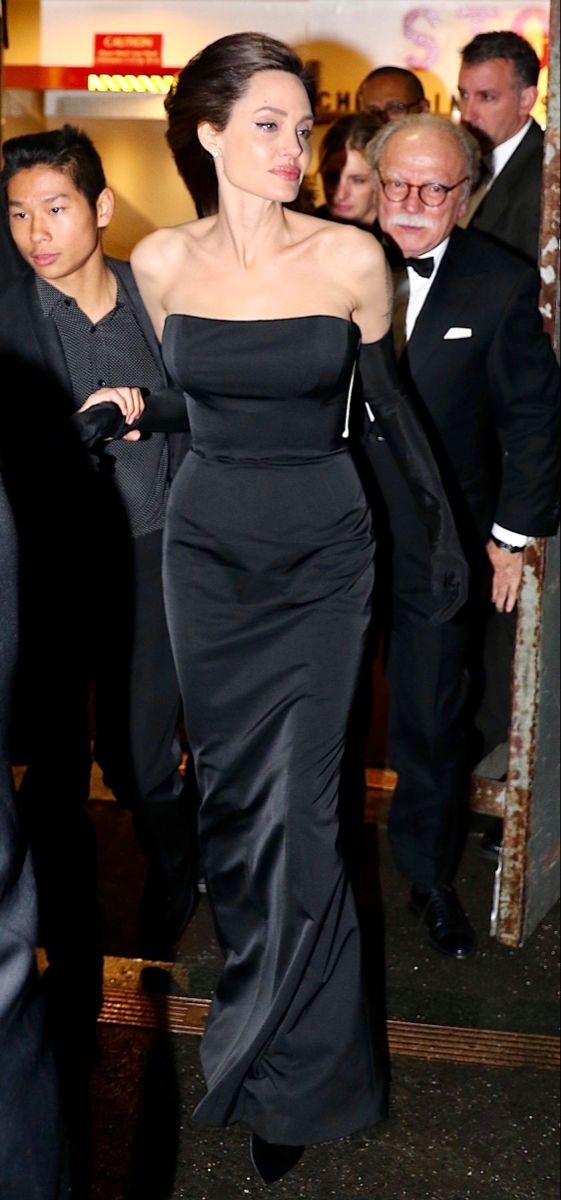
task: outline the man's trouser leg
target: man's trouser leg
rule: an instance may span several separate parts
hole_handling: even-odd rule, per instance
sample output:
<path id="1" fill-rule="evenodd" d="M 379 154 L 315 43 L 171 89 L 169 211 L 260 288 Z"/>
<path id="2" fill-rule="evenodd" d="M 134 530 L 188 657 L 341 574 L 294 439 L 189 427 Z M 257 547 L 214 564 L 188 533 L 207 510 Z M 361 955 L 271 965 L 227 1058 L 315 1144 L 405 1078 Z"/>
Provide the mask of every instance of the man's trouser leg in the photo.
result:
<path id="1" fill-rule="evenodd" d="M 83 622 L 59 612 L 35 626 L 34 634 L 26 638 L 25 624 L 22 636 L 23 652 L 20 675 L 20 691 L 24 696 L 23 712 L 28 729 L 28 764 L 19 793 L 27 823 L 38 890 L 40 934 L 49 961 L 49 986 L 55 989 L 64 1009 L 95 1015 L 101 1005 L 103 965 L 100 918 L 97 894 L 97 862 L 95 834 L 85 807 L 89 796 L 91 761 L 88 730 L 89 654 L 84 645 L 91 632 L 86 615 Z"/>
<path id="2" fill-rule="evenodd" d="M 110 637 L 110 623 L 105 646 L 101 648 L 96 683 L 96 708 L 97 730 L 94 755 L 102 768 L 107 783 L 122 806 L 131 810 L 138 838 L 148 858 L 152 883 L 164 893 L 174 893 L 180 910 L 196 881 L 197 849 L 197 797 L 190 772 L 185 778 L 180 771 L 182 752 L 179 735 L 180 695 L 164 610 L 161 561 L 163 536 L 159 532 L 133 540 L 127 560 L 114 561 L 111 573 L 112 595 L 119 613 L 119 635 Z"/>
<path id="3" fill-rule="evenodd" d="M 377 479 L 373 500 L 375 526 L 379 535 L 377 608 L 374 617 L 385 630 L 390 711 L 389 734 L 389 764 L 400 774 L 389 820 L 389 836 L 396 863 L 404 875 L 422 891 L 451 882 L 458 862 L 466 820 L 469 779 L 466 749 L 468 607 L 451 621 L 438 626 L 429 623 L 435 604 L 432 596 L 427 532 L 418 517 L 412 496 L 384 440 L 375 442 L 371 459 Z"/>
<path id="4" fill-rule="evenodd" d="M 459 861 L 466 824 L 469 777 L 466 750 L 466 702 L 467 688 L 466 661 L 467 623 L 459 619 L 437 627 L 397 606 L 389 639 L 388 674 L 390 689 L 390 764 L 399 776 L 390 814 L 389 833 L 394 858 L 400 871 L 423 893 L 437 886 L 451 884 Z"/>
<path id="5" fill-rule="evenodd" d="M 54 1063 L 46 1039 L 35 957 L 37 934 L 36 891 L 19 804 L 14 795 L 8 751 L 8 735 L 12 706 L 12 686 L 18 639 L 15 532 L 0 478 L 0 558 L 2 573 L 0 580 L 0 1194 L 3 1200 L 61 1200 L 68 1194 L 62 1179 L 62 1132 Z"/>

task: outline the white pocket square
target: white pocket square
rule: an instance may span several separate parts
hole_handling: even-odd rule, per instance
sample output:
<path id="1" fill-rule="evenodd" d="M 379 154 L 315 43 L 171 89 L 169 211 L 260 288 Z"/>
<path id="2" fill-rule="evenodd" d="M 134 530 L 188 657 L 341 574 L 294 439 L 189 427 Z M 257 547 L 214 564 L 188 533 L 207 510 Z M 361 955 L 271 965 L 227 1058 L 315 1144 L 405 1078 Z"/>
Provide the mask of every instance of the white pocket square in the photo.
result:
<path id="1" fill-rule="evenodd" d="M 444 340 L 460 340 L 472 338 L 473 334 L 473 330 L 471 328 L 457 327 L 451 327 L 445 335 Z"/>

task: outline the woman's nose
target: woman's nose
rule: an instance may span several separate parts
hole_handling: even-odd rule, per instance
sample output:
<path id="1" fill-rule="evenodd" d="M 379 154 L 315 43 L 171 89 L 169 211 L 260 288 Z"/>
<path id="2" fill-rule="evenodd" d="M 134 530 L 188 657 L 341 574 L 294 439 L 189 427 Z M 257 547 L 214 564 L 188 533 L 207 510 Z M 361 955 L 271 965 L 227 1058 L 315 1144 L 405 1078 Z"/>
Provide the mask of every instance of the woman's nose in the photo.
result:
<path id="1" fill-rule="evenodd" d="M 297 158 L 301 156 L 304 151 L 305 146 L 301 138 L 295 133 L 293 134 L 287 134 L 286 140 L 283 146 L 282 151 L 286 157 Z"/>

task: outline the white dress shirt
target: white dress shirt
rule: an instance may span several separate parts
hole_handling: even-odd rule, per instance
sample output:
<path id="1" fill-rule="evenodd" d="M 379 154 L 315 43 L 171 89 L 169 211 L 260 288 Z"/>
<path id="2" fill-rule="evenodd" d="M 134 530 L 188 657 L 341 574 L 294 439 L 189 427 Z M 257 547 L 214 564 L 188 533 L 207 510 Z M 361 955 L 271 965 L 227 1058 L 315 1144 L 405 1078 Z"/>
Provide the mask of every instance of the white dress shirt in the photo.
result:
<path id="1" fill-rule="evenodd" d="M 407 313 L 406 324 L 407 342 L 411 338 L 417 321 L 436 278 L 451 238 L 448 238 L 431 251 L 419 256 L 419 258 L 434 258 L 434 268 L 431 278 L 422 277 L 411 267 L 407 267 L 410 289 L 410 296 Z M 522 549 L 528 544 L 531 539 L 524 535 L 506 529 L 496 523 L 492 526 L 492 533 L 496 538 L 510 546 Z M 494 153 L 505 150 L 509 146 L 509 151 L 500 166 L 501 171 L 522 140 L 531 122 L 527 126 L 508 142 L 497 148 Z"/>
<path id="2" fill-rule="evenodd" d="M 409 282 L 409 301 L 406 320 L 406 331 L 407 341 L 409 341 L 413 333 L 416 323 L 432 287 L 449 244 L 450 238 L 447 239 L 430 252 L 417 256 L 422 259 L 434 258 L 434 269 L 431 277 L 427 278 L 418 274 L 413 267 L 407 267 Z"/>

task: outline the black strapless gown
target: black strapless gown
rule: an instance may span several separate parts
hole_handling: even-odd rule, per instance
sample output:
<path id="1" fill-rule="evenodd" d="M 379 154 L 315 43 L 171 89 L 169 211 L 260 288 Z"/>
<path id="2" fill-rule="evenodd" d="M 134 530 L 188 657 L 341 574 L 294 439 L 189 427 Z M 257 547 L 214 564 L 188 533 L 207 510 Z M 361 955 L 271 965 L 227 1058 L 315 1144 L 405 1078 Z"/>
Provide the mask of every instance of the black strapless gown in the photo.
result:
<path id="1" fill-rule="evenodd" d="M 201 852 L 218 936 L 225 955 L 224 974 L 212 1006 L 201 1054 L 209 1091 L 195 1116 L 218 1127 L 242 1120 L 270 1143 L 306 1144 L 344 1137 L 385 1115 L 387 1080 L 375 1064 L 361 966 L 361 945 L 354 902 L 340 850 L 338 813 L 341 765 L 349 719 L 371 616 L 374 547 L 369 509 L 343 433 L 350 382 L 360 334 L 352 322 L 325 316 L 242 322 L 173 315 L 167 318 L 162 347 L 171 378 L 187 392 L 193 446 L 173 483 L 168 512 L 164 568 L 167 612 L 184 702 L 186 724 L 202 801 L 200 820 Z"/>

